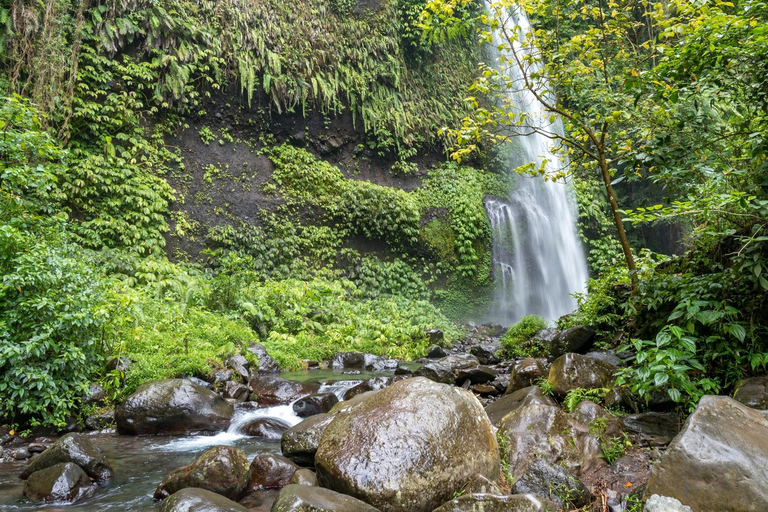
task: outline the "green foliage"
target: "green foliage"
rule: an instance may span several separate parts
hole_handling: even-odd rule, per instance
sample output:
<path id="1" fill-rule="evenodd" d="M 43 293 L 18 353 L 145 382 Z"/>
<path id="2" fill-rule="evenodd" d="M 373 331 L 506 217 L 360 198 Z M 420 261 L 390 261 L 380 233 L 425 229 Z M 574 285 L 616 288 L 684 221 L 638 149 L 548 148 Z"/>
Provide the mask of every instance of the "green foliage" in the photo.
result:
<path id="1" fill-rule="evenodd" d="M 534 381 L 534 385 L 538 386 L 546 395 L 553 396 L 554 394 L 554 387 L 545 377 L 540 377 Z"/>
<path id="2" fill-rule="evenodd" d="M 546 347 L 539 344 L 535 343 L 534 336 L 539 332 L 547 327 L 546 321 L 541 317 L 537 315 L 526 315 L 513 325 L 508 330 L 501 338 L 501 345 L 508 357 L 538 357 L 546 354 Z"/>
<path id="3" fill-rule="evenodd" d="M 622 433 L 622 436 L 615 436 L 608 440 L 602 439 L 600 445 L 601 450 L 604 460 L 610 465 L 625 455 L 627 448 L 633 447 L 626 433 Z"/>
<path id="4" fill-rule="evenodd" d="M 579 388 L 575 388 L 568 391 L 562 403 L 563 409 L 567 412 L 572 412 L 578 404 L 584 401 L 591 401 L 600 404 L 604 401 L 604 398 L 609 389 L 605 388 L 597 388 L 591 389 Z"/>

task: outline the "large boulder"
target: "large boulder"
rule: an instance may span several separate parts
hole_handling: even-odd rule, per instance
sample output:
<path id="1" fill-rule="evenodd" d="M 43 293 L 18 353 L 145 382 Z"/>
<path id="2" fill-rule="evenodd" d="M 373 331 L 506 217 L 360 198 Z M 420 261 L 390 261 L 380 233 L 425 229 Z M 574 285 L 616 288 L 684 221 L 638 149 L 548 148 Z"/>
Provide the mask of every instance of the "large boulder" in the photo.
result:
<path id="1" fill-rule="evenodd" d="M 164 500 L 160 508 L 160 512 L 249 512 L 247 508 L 225 497 L 210 491 L 198 488 L 184 488 Z"/>
<path id="2" fill-rule="evenodd" d="M 454 374 L 451 369 L 436 362 L 432 362 L 424 365 L 417 369 L 414 373 L 415 376 L 423 377 L 438 383 L 449 384 L 453 384 L 455 380 Z"/>
<path id="3" fill-rule="evenodd" d="M 328 414 L 319 414 L 310 417 L 298 424 L 285 431 L 281 438 L 281 450 L 284 456 L 303 466 L 310 466 L 314 465 L 315 454 L 317 450 L 321 436 L 333 419 L 333 416 Z"/>
<path id="4" fill-rule="evenodd" d="M 494 480 L 499 477 L 500 465 L 498 448 L 491 424 L 477 399 L 466 390 L 433 382 L 424 378 L 402 380 L 377 393 L 350 410 L 338 413 L 322 435 L 315 458 L 318 480 L 322 486 L 356 497 L 386 512 L 429 512 L 449 499 L 479 472 Z"/>
<path id="5" fill-rule="evenodd" d="M 284 432 L 291 428 L 291 424 L 279 418 L 265 416 L 254 419 L 241 426 L 238 430 L 241 433 L 248 436 L 262 437 L 268 439 L 281 439 Z"/>
<path id="6" fill-rule="evenodd" d="M 529 494 L 503 495 L 482 494 L 465 494 L 446 503 L 433 511 L 436 512 L 556 512 L 559 508 L 552 502 L 537 495 Z"/>
<path id="7" fill-rule="evenodd" d="M 114 474 L 112 467 L 108 461 L 86 436 L 74 433 L 70 433 L 65 435 L 38 456 L 22 471 L 20 478 L 26 479 L 34 473 L 58 464 L 71 462 L 76 464 L 85 471 L 88 476 L 99 482 L 111 480 Z"/>
<path id="8" fill-rule="evenodd" d="M 259 362 L 258 373 L 265 374 L 276 373 L 280 373 L 281 369 L 275 360 L 270 356 L 265 348 L 261 344 L 253 342 L 249 345 L 247 350 L 252 354 L 255 355 Z"/>
<path id="9" fill-rule="evenodd" d="M 590 502 L 591 494 L 581 480 L 564 468 L 541 458 L 537 458 L 533 462 L 514 483 L 511 490 L 516 494 L 535 494 L 549 499 L 560 508 L 567 506 L 569 511 L 572 507 L 577 509 L 586 505 Z"/>
<path id="10" fill-rule="evenodd" d="M 515 365 L 511 373 L 509 384 L 506 390 L 505 394 L 510 394 L 516 391 L 533 385 L 535 380 L 543 377 L 546 373 L 546 368 L 545 363 L 542 359 L 529 358 L 525 358 Z"/>
<path id="11" fill-rule="evenodd" d="M 303 418 L 322 413 L 326 413 L 335 405 L 340 401 L 334 393 L 315 393 L 299 399 L 293 403 L 292 407 L 296 415 Z"/>
<path id="12" fill-rule="evenodd" d="M 738 401 L 752 408 L 763 410 L 768 409 L 768 376 L 763 376 L 744 379 L 740 380 L 737 384 L 733 398 Z"/>
<path id="13" fill-rule="evenodd" d="M 287 405 L 302 397 L 309 395 L 317 391 L 317 386 L 308 385 L 294 381 L 290 381 L 279 377 L 268 375 L 253 375 L 250 381 L 250 386 L 252 390 L 252 394 L 250 400 L 256 402 L 262 407 L 269 407 L 279 405 Z"/>
<path id="14" fill-rule="evenodd" d="M 249 480 L 249 464 L 246 456 L 241 450 L 228 446 L 213 446 L 190 464 L 177 469 L 170 473 L 157 488 L 154 494 L 155 499 L 164 499 L 182 489 L 190 487 L 204 489 L 221 495 L 233 500 L 239 499 L 248 488 Z"/>
<path id="15" fill-rule="evenodd" d="M 539 404 L 530 404 L 518 408 L 503 417 L 499 425 L 499 435 L 503 441 L 503 457 L 507 458 L 509 473 L 516 482 L 538 457 L 554 464 L 558 464 L 579 476 L 583 471 L 604 463 L 598 438 L 590 431 L 590 427 L 579 422 L 577 418 L 569 416 L 556 406 Z"/>
<path id="16" fill-rule="evenodd" d="M 251 461 L 249 475 L 251 489 L 257 490 L 261 489 L 280 488 L 288 484 L 294 474 L 299 468 L 296 464 L 289 459 L 283 456 L 274 454 L 259 454 Z"/>
<path id="17" fill-rule="evenodd" d="M 271 508 L 271 512 L 380 512 L 379 510 L 355 498 L 326 489 L 314 486 L 292 484 L 282 488 Z"/>
<path id="18" fill-rule="evenodd" d="M 755 512 L 768 510 L 768 419 L 761 413 L 727 397 L 717 396 L 704 396 L 679 433 L 653 468 L 645 493 L 646 498 L 654 494 L 675 498 L 697 512 Z"/>
<path id="19" fill-rule="evenodd" d="M 555 406 L 555 402 L 550 396 L 545 394 L 538 386 L 530 386 L 506 395 L 497 400 L 485 408 L 486 413 L 494 426 L 498 426 L 502 419 L 508 414 L 520 407 L 530 404 L 539 404 Z"/>
<path id="20" fill-rule="evenodd" d="M 115 409 L 115 417 L 118 433 L 130 435 L 168 435 L 185 434 L 202 431 L 215 432 L 227 430 L 234 412 L 234 407 L 219 395 L 186 379 L 171 379 L 169 380 L 150 381 L 141 385 L 137 390 Z"/>
<path id="21" fill-rule="evenodd" d="M 590 389 L 601 388 L 611 388 L 615 380 L 614 375 L 618 368 L 599 359 L 573 353 L 568 353 L 555 360 L 550 368 L 548 381 L 553 387 L 554 393 L 562 398 L 568 391 L 578 388 Z"/>
<path id="22" fill-rule="evenodd" d="M 31 474 L 25 483 L 23 492 L 25 496 L 35 503 L 57 502 L 62 503 L 72 503 L 92 493 L 94 488 L 88 476 L 79 465 L 70 462 L 56 464 Z"/>
<path id="23" fill-rule="evenodd" d="M 584 354 L 590 349 L 594 341 L 595 335 L 595 330 L 591 326 L 579 325 L 559 332 L 554 336 L 550 344 L 549 353 L 550 357 L 557 358 L 567 353 L 577 353 Z"/>

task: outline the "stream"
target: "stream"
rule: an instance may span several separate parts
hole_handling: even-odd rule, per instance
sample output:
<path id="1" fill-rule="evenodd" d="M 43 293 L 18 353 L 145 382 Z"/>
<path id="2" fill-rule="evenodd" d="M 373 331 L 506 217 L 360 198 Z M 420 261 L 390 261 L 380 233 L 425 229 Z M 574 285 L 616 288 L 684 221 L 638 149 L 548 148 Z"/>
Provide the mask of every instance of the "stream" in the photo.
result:
<path id="1" fill-rule="evenodd" d="M 266 408 L 252 408 L 247 403 L 237 405 L 235 415 L 228 430 L 215 435 L 183 436 L 123 436 L 108 432 L 92 433 L 90 438 L 108 459 L 114 468 L 115 478 L 91 497 L 73 505 L 35 504 L 22 495 L 24 481 L 18 478 L 25 465 L 25 461 L 0 462 L 0 512 L 66 511 L 77 512 L 95 511 L 102 512 L 157 512 L 159 502 L 153 499 L 153 493 L 162 480 L 172 471 L 191 462 L 209 448 L 216 445 L 231 445 L 243 450 L 250 460 L 260 453 L 280 453 L 280 441 L 248 436 L 239 433 L 239 427 L 258 417 L 275 417 L 294 425 L 303 420 L 295 415 L 290 404 Z M 392 376 L 392 372 L 344 372 L 336 370 L 316 370 L 312 371 L 282 373 L 281 378 L 303 382 L 316 382 L 321 384 L 319 392 L 332 392 L 341 398 L 348 389 L 370 378 L 380 376 Z"/>

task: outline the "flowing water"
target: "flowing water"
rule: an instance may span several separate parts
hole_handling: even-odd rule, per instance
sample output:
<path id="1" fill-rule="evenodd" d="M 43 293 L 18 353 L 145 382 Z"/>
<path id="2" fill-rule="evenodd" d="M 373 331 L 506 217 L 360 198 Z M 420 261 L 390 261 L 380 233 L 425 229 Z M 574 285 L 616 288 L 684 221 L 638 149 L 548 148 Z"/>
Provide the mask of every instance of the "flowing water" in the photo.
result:
<path id="1" fill-rule="evenodd" d="M 153 499 L 154 490 L 167 474 L 175 469 L 191 462 L 209 448 L 216 445 L 231 445 L 243 450 L 251 461 L 259 453 L 280 453 L 280 441 L 246 436 L 238 429 L 257 417 L 271 417 L 280 419 L 292 425 L 298 424 L 302 419 L 295 415 L 291 405 L 257 408 L 246 403 L 239 404 L 228 431 L 210 436 L 150 436 L 146 437 L 124 436 L 107 433 L 95 433 L 91 435 L 91 440 L 109 460 L 115 471 L 115 479 L 97 491 L 94 496 L 73 505 L 34 505 L 22 495 L 24 482 L 17 477 L 25 466 L 25 462 L 0 462 L 0 512 L 34 512 L 38 511 L 59 512 L 157 512 L 160 503 Z M 372 377 L 381 376 L 393 376 L 391 372 L 365 372 L 352 375 L 339 371 L 321 371 L 285 373 L 280 377 L 307 382 L 316 382 L 320 384 L 319 392 L 334 392 L 341 398 L 348 389 Z M 267 502 L 266 507 L 258 506 L 251 510 L 270 510 Z M 267 499 L 274 500 L 274 492 Z"/>
<path id="2" fill-rule="evenodd" d="M 507 198 L 487 198 L 485 204 L 493 235 L 492 256 L 496 285 L 495 307 L 490 318 L 493 322 L 510 325 L 526 314 L 537 314 L 551 321 L 574 310 L 577 303 L 571 294 L 583 291 L 588 277 L 585 255 L 577 230 L 577 209 L 572 185 L 563 181 L 545 182 L 543 177 L 519 176 Z M 498 63 L 514 61 L 513 53 L 497 50 L 502 42 L 500 32 L 496 31 L 490 57 L 509 84 L 505 98 L 512 110 L 524 116 L 523 135 L 511 137 L 508 168 L 512 172 L 519 167 L 533 162 L 537 168 L 545 161 L 546 174 L 553 174 L 567 165 L 553 151 L 552 139 L 545 134 L 562 133 L 561 121 L 547 113 L 531 91 L 524 88 L 525 78 L 516 65 Z M 507 26 L 517 26 L 520 40 L 524 40 L 531 29 L 525 13 L 518 9 L 511 9 Z M 534 60 L 526 63 L 529 75 L 541 72 Z M 520 56 L 529 50 L 528 44 L 515 44 Z M 542 94 L 546 95 L 546 83 L 540 81 Z M 490 11 L 486 0 L 486 10 Z"/>

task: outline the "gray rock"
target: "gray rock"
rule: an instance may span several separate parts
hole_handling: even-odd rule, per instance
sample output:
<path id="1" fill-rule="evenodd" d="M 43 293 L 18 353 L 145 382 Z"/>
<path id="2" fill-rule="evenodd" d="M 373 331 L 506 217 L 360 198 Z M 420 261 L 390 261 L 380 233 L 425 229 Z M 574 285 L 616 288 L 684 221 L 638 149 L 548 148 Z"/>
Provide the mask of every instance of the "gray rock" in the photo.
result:
<path id="1" fill-rule="evenodd" d="M 114 357 L 107 363 L 106 368 L 109 371 L 117 371 L 123 373 L 127 372 L 132 364 L 131 360 L 125 357 Z"/>
<path id="2" fill-rule="evenodd" d="M 35 503 L 57 502 L 62 503 L 72 503 L 92 493 L 94 489 L 88 476 L 78 465 L 71 462 L 66 462 L 53 465 L 31 474 L 25 483 L 23 492 L 25 496 Z"/>
<path id="3" fill-rule="evenodd" d="M 248 387 L 239 382 L 231 380 L 226 382 L 224 390 L 224 397 L 233 399 L 237 401 L 242 402 L 247 400 L 249 396 L 249 391 Z"/>
<path id="4" fill-rule="evenodd" d="M 546 368 L 545 363 L 542 359 L 529 358 L 525 358 L 515 365 L 511 373 L 509 384 L 506 390 L 505 394 L 513 393 L 516 391 L 533 385 L 534 381 L 546 375 Z"/>
<path id="5" fill-rule="evenodd" d="M 332 420 L 333 416 L 326 414 L 319 414 L 310 417 L 284 432 L 281 438 L 281 450 L 284 456 L 303 466 L 313 466 L 315 456 L 319 443 L 320 437 Z"/>
<path id="6" fill-rule="evenodd" d="M 260 343 L 251 343 L 247 350 L 256 356 L 259 361 L 258 373 L 263 374 L 280 373 L 281 369 L 275 360 L 270 356 L 265 348 Z"/>
<path id="7" fill-rule="evenodd" d="M 302 397 L 317 391 L 317 386 L 310 385 L 284 379 L 275 376 L 267 375 L 252 375 L 250 382 L 250 386 L 252 390 L 251 401 L 257 402 L 262 407 L 269 407 L 277 405 L 287 405 Z"/>
<path id="8" fill-rule="evenodd" d="M 682 504 L 679 500 L 665 496 L 661 496 L 654 494 L 648 499 L 644 505 L 643 512 L 694 512 L 691 508 Z"/>
<path id="9" fill-rule="evenodd" d="M 20 448 L 16 449 L 13 455 L 15 460 L 25 460 L 31 457 L 31 452 L 26 448 L 21 447 L 23 448 Z"/>
<path id="10" fill-rule="evenodd" d="M 664 445 L 669 444 L 678 433 L 680 429 L 679 420 L 677 414 L 673 413 L 668 413 L 646 412 L 647 413 L 636 414 L 625 417 L 623 420 L 624 429 L 628 432 L 635 435 L 642 442 L 646 444 L 657 445 Z"/>
<path id="11" fill-rule="evenodd" d="M 284 456 L 273 454 L 258 454 L 252 461 L 250 467 L 250 485 L 253 490 L 276 488 L 280 488 L 288 484 L 295 473 L 299 468 L 294 462 Z"/>
<path id="12" fill-rule="evenodd" d="M 155 491 L 154 498 L 159 500 L 164 499 L 182 489 L 190 487 L 208 490 L 232 500 L 237 500 L 247 491 L 249 483 L 249 464 L 246 456 L 241 450 L 228 446 L 214 446 L 205 452 L 190 464 L 177 469 L 164 478 Z"/>
<path id="13" fill-rule="evenodd" d="M 249 369 L 250 367 L 250 362 L 243 356 L 238 354 L 229 358 L 225 363 L 227 367 L 232 369 L 242 380 L 244 382 L 248 382 L 250 377 Z"/>
<path id="14" fill-rule="evenodd" d="M 327 413 L 333 406 L 339 402 L 338 397 L 332 393 L 316 393 L 299 399 L 293 403 L 292 408 L 296 415 L 303 418 L 322 413 Z"/>
<path id="15" fill-rule="evenodd" d="M 501 495 L 505 494 L 496 483 L 481 475 L 477 475 L 461 489 L 461 493 L 468 494 L 486 494 Z"/>
<path id="16" fill-rule="evenodd" d="M 575 353 L 584 354 L 589 351 L 594 341 L 595 333 L 595 329 L 589 326 L 582 325 L 573 327 L 557 333 L 553 338 L 550 345 L 549 354 L 551 358 L 557 358 L 567 353 Z"/>
<path id="17" fill-rule="evenodd" d="M 540 404 L 553 406 L 557 405 L 551 397 L 547 395 L 537 386 L 531 386 L 516 391 L 502 397 L 486 407 L 485 410 L 492 424 L 497 427 L 504 417 L 516 409 L 525 405 L 532 404 Z"/>
<path id="18" fill-rule="evenodd" d="M 268 439 L 281 439 L 284 432 L 291 428 L 291 425 L 287 422 L 278 418 L 270 417 L 260 417 L 251 421 L 239 428 L 240 433 L 250 436 L 261 437 Z"/>
<path id="19" fill-rule="evenodd" d="M 591 401 L 583 401 L 576 405 L 573 411 L 569 414 L 569 418 L 575 421 L 608 439 L 621 435 L 623 431 L 622 422 L 619 418 L 610 414 L 601 406 Z"/>
<path id="20" fill-rule="evenodd" d="M 453 384 L 455 379 L 452 371 L 448 368 L 438 363 L 428 363 L 418 368 L 413 374 L 418 377 L 424 377 L 435 382 L 445 384 Z"/>
<path id="21" fill-rule="evenodd" d="M 186 379 L 172 379 L 170 380 L 152 381 L 142 384 L 136 391 L 114 410 L 118 433 L 130 435 L 147 435 L 151 434 L 162 435 L 185 434 L 200 431 L 218 432 L 227 429 L 235 409 L 221 396 Z"/>
<path id="22" fill-rule="evenodd" d="M 447 353 L 444 348 L 438 345 L 433 345 L 428 351 L 426 357 L 432 359 L 439 359 L 447 356 Z"/>
<path id="23" fill-rule="evenodd" d="M 628 412 L 637 412 L 637 406 L 630 390 L 624 386 L 617 386 L 612 388 L 611 388 L 604 398 L 605 405 L 609 408 L 621 409 Z"/>
<path id="24" fill-rule="evenodd" d="M 335 369 L 373 369 L 378 365 L 383 365 L 382 358 L 372 354 L 366 354 L 354 352 L 339 352 L 334 355 L 331 361 L 331 367 Z"/>
<path id="25" fill-rule="evenodd" d="M 289 485 L 282 488 L 272 507 L 271 512 L 379 512 L 379 510 L 355 498 L 326 489 L 314 486 L 302 485 Z"/>
<path id="26" fill-rule="evenodd" d="M 105 412 L 97 414 L 90 415 L 85 421 L 86 427 L 92 430 L 100 430 L 112 427 L 115 423 L 115 419 L 114 410 L 110 410 Z"/>
<path id="27" fill-rule="evenodd" d="M 449 501 L 432 512 L 555 512 L 559 509 L 555 504 L 548 500 L 532 494 L 520 494 L 503 496 L 488 494 L 467 494 Z"/>
<path id="28" fill-rule="evenodd" d="M 314 472 L 308 469 L 297 469 L 289 481 L 289 485 L 292 484 L 314 486 L 318 486 L 317 476 Z"/>
<path id="29" fill-rule="evenodd" d="M 393 378 L 381 376 L 369 379 L 348 389 L 344 395 L 344 400 L 349 400 L 360 394 L 371 391 L 376 391 L 385 388 L 393 383 Z"/>
<path id="30" fill-rule="evenodd" d="M 515 480 L 511 491 L 516 494 L 524 494 L 529 493 L 548 498 L 560 508 L 567 506 L 568 510 L 585 506 L 591 501 L 591 495 L 582 481 L 577 477 L 562 467 L 537 457 L 523 473 L 521 477 Z"/>
<path id="31" fill-rule="evenodd" d="M 698 512 L 755 512 L 768 510 L 768 421 L 761 413 L 727 397 L 717 396 L 704 396 L 679 433 L 653 468 L 645 492 L 646 497 L 656 494 L 675 498 Z"/>
<path id="32" fill-rule="evenodd" d="M 247 508 L 225 497 L 210 491 L 198 488 L 187 487 L 177 492 L 164 500 L 160 508 L 160 512 L 249 512 Z"/>
<path id="33" fill-rule="evenodd" d="M 481 364 L 488 365 L 498 364 L 502 359 L 497 355 L 500 349 L 500 345 L 483 344 L 485 345 L 475 345 L 470 349 L 470 353 L 476 357 Z"/>
<path id="34" fill-rule="evenodd" d="M 197 377 L 191 376 L 183 377 L 188 380 L 189 380 L 195 384 L 207 389 L 212 390 L 213 390 L 213 384 L 207 381 Z"/>
<path id="35" fill-rule="evenodd" d="M 220 370 L 213 373 L 214 378 L 214 385 L 222 384 L 226 384 L 231 381 L 232 381 L 235 375 L 232 370 Z"/>
<path id="36" fill-rule="evenodd" d="M 453 372 L 457 372 L 460 370 L 467 370 L 479 366 L 479 360 L 474 356 L 470 354 L 458 354 L 447 356 L 438 360 L 437 363 L 447 368 Z"/>
<path id="37" fill-rule="evenodd" d="M 622 361 L 619 357 L 615 355 L 614 351 L 609 351 L 607 352 L 588 352 L 586 355 L 603 361 L 614 366 L 619 367 L 623 365 Z"/>
<path id="38" fill-rule="evenodd" d="M 354 496 L 387 512 L 429 512 L 447 500 L 478 473 L 494 479 L 499 477 L 499 453 L 492 427 L 476 398 L 467 391 L 416 377 L 400 381 L 370 397 L 352 410 L 338 413 L 323 434 L 315 458 L 318 479 L 321 486 Z"/>
<path id="39" fill-rule="evenodd" d="M 426 331 L 426 335 L 429 337 L 429 342 L 433 344 L 440 344 L 444 339 L 444 334 L 442 330 L 438 329 L 431 329 Z"/>
<path id="40" fill-rule="evenodd" d="M 480 365 L 475 367 L 466 369 L 461 369 L 456 372 L 455 382 L 457 386 L 462 386 L 467 380 L 472 384 L 482 384 L 494 381 L 498 374 L 495 370 L 485 366 Z"/>
<path id="41" fill-rule="evenodd" d="M 102 402 L 107 399 L 107 394 L 103 387 L 96 383 L 91 383 L 88 391 L 83 399 L 83 403 L 93 405 Z"/>
<path id="42" fill-rule="evenodd" d="M 22 471 L 20 478 L 25 479 L 34 473 L 61 463 L 72 462 L 82 468 L 88 476 L 100 482 L 111 480 L 114 474 L 112 467 L 108 461 L 86 436 L 74 433 L 70 433 L 63 436 L 55 443 L 37 457 Z"/>
<path id="43" fill-rule="evenodd" d="M 591 389 L 598 388 L 611 388 L 615 380 L 613 375 L 617 371 L 616 367 L 603 361 L 586 356 L 573 353 L 568 353 L 555 360 L 550 368 L 548 382 L 552 385 L 557 396 L 564 397 L 568 391 L 577 388 Z"/>
<path id="44" fill-rule="evenodd" d="M 763 376 L 744 379 L 740 380 L 737 384 L 733 398 L 738 401 L 749 407 L 762 410 L 768 409 L 768 376 Z"/>

